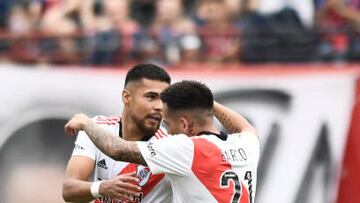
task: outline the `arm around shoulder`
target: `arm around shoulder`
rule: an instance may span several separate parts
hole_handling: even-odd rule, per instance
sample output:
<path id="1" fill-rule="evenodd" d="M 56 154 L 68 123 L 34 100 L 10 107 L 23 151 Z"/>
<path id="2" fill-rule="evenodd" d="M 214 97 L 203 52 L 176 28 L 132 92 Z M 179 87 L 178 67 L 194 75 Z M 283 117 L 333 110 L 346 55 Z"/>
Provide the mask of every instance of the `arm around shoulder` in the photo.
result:
<path id="1" fill-rule="evenodd" d="M 216 117 L 227 130 L 231 133 L 238 133 L 247 132 L 256 135 L 256 130 L 243 116 L 236 112 L 230 109 L 215 101 L 214 102 L 214 113 Z"/>

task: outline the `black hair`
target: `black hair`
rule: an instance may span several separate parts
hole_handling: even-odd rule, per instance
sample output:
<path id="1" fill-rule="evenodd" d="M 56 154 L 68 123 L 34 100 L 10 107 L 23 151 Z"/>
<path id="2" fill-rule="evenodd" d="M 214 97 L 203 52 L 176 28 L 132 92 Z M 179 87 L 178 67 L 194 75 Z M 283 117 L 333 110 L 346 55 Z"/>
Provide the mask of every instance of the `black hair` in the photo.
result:
<path id="1" fill-rule="evenodd" d="M 156 80 L 168 83 L 169 84 L 171 83 L 171 79 L 168 73 L 162 68 L 156 65 L 152 64 L 138 64 L 129 70 L 126 76 L 124 86 L 126 86 L 129 82 L 143 79 L 143 78 L 152 80 Z"/>
<path id="2" fill-rule="evenodd" d="M 213 107 L 213 95 L 210 89 L 204 84 L 196 81 L 188 80 L 183 80 L 183 81 L 175 83 L 167 88 L 161 93 L 160 97 L 162 101 L 167 104 L 169 110 L 183 110 L 196 109 L 211 110 Z"/>

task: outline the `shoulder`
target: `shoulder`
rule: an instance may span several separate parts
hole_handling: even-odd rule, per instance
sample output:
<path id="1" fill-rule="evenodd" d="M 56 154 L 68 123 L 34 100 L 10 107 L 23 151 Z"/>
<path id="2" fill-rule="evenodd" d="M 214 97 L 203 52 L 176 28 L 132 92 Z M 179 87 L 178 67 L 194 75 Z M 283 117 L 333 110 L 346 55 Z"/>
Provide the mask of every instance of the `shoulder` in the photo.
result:
<path id="1" fill-rule="evenodd" d="M 156 139 L 160 139 L 171 136 L 173 135 L 168 134 L 167 130 L 164 128 L 160 126 L 159 128 L 155 133 L 153 137 Z"/>
<path id="2" fill-rule="evenodd" d="M 102 115 L 98 115 L 92 118 L 92 120 L 93 120 L 98 124 L 115 124 L 121 121 L 121 117 L 116 115 L 106 116 Z"/>
<path id="3" fill-rule="evenodd" d="M 91 119 L 94 121 L 94 122 L 104 129 L 112 132 L 116 134 L 120 133 L 119 132 L 120 127 L 121 117 L 117 116 L 108 116 L 98 115 Z"/>
<path id="4" fill-rule="evenodd" d="M 231 139 L 235 139 L 242 142 L 246 143 L 250 145 L 259 145 L 260 143 L 259 137 L 257 136 L 255 132 L 249 131 L 243 131 L 245 132 L 229 134 L 229 136 Z"/>
<path id="5" fill-rule="evenodd" d="M 121 117 L 119 116 L 108 116 L 98 115 L 94 117 L 93 116 L 92 120 L 97 123 L 95 124 L 104 125 L 118 125 L 121 120 Z"/>
<path id="6" fill-rule="evenodd" d="M 161 143 L 166 145 L 169 146 L 180 145 L 187 144 L 192 142 L 190 138 L 190 137 L 186 136 L 188 135 L 182 134 L 178 134 L 174 135 L 168 135 L 159 139 L 154 139 L 150 141 L 156 143 Z"/>

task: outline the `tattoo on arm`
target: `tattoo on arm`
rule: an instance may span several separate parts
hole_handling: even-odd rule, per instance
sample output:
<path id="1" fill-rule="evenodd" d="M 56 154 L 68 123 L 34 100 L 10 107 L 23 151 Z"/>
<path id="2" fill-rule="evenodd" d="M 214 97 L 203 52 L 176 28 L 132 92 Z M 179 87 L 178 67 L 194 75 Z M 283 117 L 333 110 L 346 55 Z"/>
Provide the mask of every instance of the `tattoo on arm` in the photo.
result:
<path id="1" fill-rule="evenodd" d="M 134 163 L 140 164 L 146 166 L 147 166 L 147 164 L 144 159 L 140 151 L 140 150 L 135 142 L 131 142 L 125 141 L 126 142 L 125 145 L 118 146 L 115 156 L 119 160 Z M 124 141 L 123 139 L 122 141 Z"/>
<path id="2" fill-rule="evenodd" d="M 229 132 L 230 133 L 237 133 L 241 132 L 241 129 L 233 123 L 229 117 L 224 113 L 219 114 L 221 115 L 215 115 L 216 117 L 221 123 Z"/>
<path id="3" fill-rule="evenodd" d="M 91 122 L 84 129 L 88 136 L 97 147 L 104 153 L 110 157 L 115 160 L 129 162 L 139 164 L 146 166 L 147 165 L 136 143 L 123 140 L 123 139 L 113 135 L 109 132 L 92 122 Z"/>

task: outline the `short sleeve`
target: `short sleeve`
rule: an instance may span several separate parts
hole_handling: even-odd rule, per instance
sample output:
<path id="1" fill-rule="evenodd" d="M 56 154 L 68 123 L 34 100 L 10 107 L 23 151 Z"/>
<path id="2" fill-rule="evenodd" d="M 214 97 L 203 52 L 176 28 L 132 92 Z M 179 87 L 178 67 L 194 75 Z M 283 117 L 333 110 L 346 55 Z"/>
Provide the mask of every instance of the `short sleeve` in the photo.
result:
<path id="1" fill-rule="evenodd" d="M 89 157 L 90 158 L 94 160 L 95 160 L 96 156 L 96 147 L 84 131 L 80 131 L 75 142 L 75 146 L 73 151 L 72 156 L 76 155 Z"/>
<path id="2" fill-rule="evenodd" d="M 260 144 L 259 142 L 259 138 L 256 134 L 252 132 L 244 131 L 245 132 L 241 132 L 240 135 L 244 141 L 245 142 L 252 146 L 258 146 L 258 148 Z"/>
<path id="3" fill-rule="evenodd" d="M 249 152 L 248 154 L 252 156 L 251 161 L 252 159 L 257 166 L 257 164 L 260 154 L 260 144 L 259 137 L 255 134 L 252 132 L 248 132 L 244 131 L 246 132 L 242 132 L 239 134 L 242 144 L 243 142 Z"/>
<path id="4" fill-rule="evenodd" d="M 194 149 L 194 145 L 190 138 L 185 135 L 176 135 L 163 138 L 163 139 L 145 142 L 137 142 L 137 143 L 142 155 L 153 174 L 163 173 L 177 175 L 184 175 L 188 173 L 191 169 L 193 159 Z"/>

